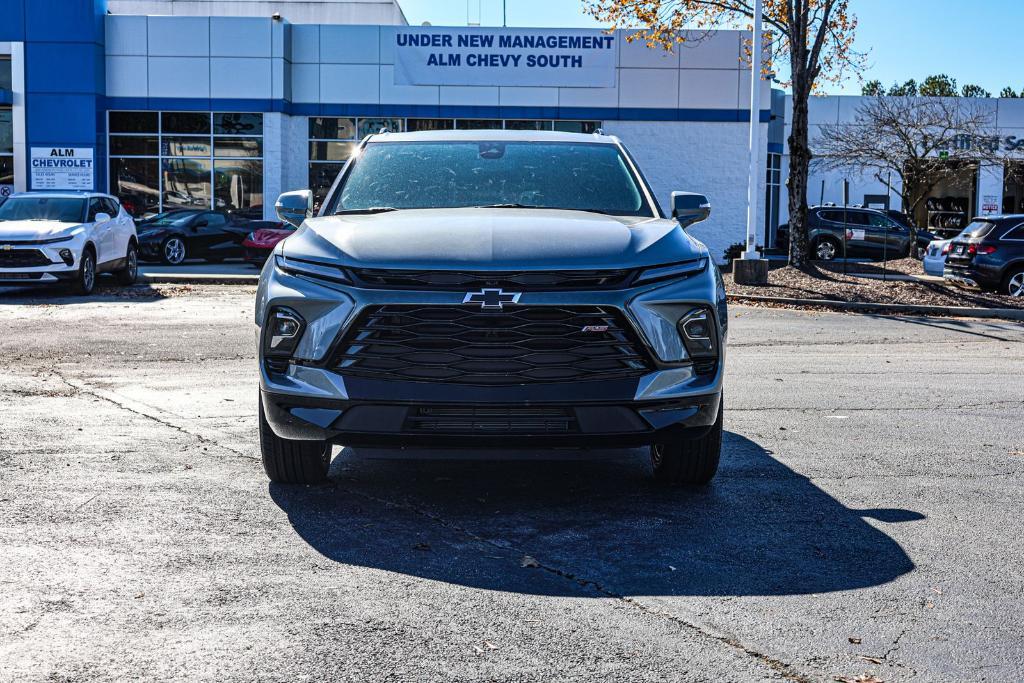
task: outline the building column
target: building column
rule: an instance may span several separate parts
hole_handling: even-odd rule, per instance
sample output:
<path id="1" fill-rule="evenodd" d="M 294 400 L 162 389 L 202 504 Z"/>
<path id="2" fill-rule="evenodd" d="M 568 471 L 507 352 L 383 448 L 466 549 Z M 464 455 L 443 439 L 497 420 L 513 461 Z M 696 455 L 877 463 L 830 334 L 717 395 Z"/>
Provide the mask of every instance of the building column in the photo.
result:
<path id="1" fill-rule="evenodd" d="M 1002 213 L 1002 205 L 1004 185 L 1004 164 L 982 164 L 978 171 L 976 193 L 976 205 L 974 209 L 974 215 L 990 215 Z"/>
<path id="2" fill-rule="evenodd" d="M 284 190 L 283 172 L 285 151 L 284 146 L 284 114 L 266 112 L 264 116 L 263 133 L 263 194 L 264 200 L 263 219 L 277 221 L 275 206 L 278 197 Z"/>
<path id="3" fill-rule="evenodd" d="M 12 100 L 12 128 L 14 164 L 14 192 L 26 192 L 29 172 L 27 148 L 25 93 L 25 51 L 23 42 L 11 42 Z"/>

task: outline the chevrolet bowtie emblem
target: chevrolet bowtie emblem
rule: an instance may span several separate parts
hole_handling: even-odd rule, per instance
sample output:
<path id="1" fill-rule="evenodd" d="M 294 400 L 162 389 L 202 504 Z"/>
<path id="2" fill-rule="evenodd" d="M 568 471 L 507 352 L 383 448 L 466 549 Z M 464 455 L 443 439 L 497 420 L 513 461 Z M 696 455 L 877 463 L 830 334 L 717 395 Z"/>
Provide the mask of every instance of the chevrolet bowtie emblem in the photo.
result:
<path id="1" fill-rule="evenodd" d="M 480 304 L 482 310 L 501 311 L 505 304 L 517 304 L 522 293 L 505 292 L 500 289 L 488 289 L 484 288 L 479 292 L 471 292 L 466 294 L 463 301 L 464 304 Z"/>

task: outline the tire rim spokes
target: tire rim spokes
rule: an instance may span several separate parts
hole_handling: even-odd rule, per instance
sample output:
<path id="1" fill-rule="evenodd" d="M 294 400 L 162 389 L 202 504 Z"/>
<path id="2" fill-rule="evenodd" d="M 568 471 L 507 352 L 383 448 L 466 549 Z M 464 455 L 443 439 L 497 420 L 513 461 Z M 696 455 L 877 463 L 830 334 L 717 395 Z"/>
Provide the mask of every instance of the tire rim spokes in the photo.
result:
<path id="1" fill-rule="evenodd" d="M 1010 279 L 1008 289 L 1009 295 L 1015 297 L 1020 297 L 1024 296 L 1024 272 L 1015 275 Z"/>

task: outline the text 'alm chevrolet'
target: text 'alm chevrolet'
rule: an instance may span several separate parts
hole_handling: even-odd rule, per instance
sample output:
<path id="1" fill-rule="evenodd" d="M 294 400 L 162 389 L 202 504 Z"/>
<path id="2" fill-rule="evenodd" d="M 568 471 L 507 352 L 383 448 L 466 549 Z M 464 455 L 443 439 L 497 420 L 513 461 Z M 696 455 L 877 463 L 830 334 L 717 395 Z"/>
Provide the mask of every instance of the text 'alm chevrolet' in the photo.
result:
<path id="1" fill-rule="evenodd" d="M 723 281 L 705 246 L 685 232 L 685 227 L 707 217 L 711 208 L 704 195 L 672 192 L 672 219 L 665 218 L 634 161 L 616 137 L 552 132 L 443 131 L 368 136 L 343 170 L 314 218 L 310 191 L 285 193 L 276 204 L 280 218 L 300 228 L 277 247 L 262 272 L 256 302 L 261 383 L 260 432 L 263 462 L 270 480 L 310 484 L 327 479 L 332 444 L 366 447 L 466 448 L 481 449 L 649 447 L 656 480 L 671 484 L 708 482 L 717 470 L 722 437 L 722 386 L 727 318 Z"/>

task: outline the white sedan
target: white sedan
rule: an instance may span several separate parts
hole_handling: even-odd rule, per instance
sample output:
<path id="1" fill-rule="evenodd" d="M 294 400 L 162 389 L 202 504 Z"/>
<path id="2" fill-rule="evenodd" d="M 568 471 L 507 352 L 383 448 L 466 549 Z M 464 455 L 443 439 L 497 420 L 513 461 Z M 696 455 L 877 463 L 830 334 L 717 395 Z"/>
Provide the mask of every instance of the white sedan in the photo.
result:
<path id="1" fill-rule="evenodd" d="M 14 194 L 0 206 L 0 286 L 50 283 L 62 281 L 70 282 L 80 294 L 88 294 L 93 291 L 98 273 L 112 272 L 121 284 L 131 285 L 137 278 L 137 240 L 134 220 L 120 205 L 117 199 L 107 194 L 91 192 L 29 192 Z"/>
<path id="2" fill-rule="evenodd" d="M 952 240 L 934 240 L 929 243 L 922 260 L 924 272 L 929 275 L 942 277 L 947 254 L 949 250 L 949 246 Z"/>

